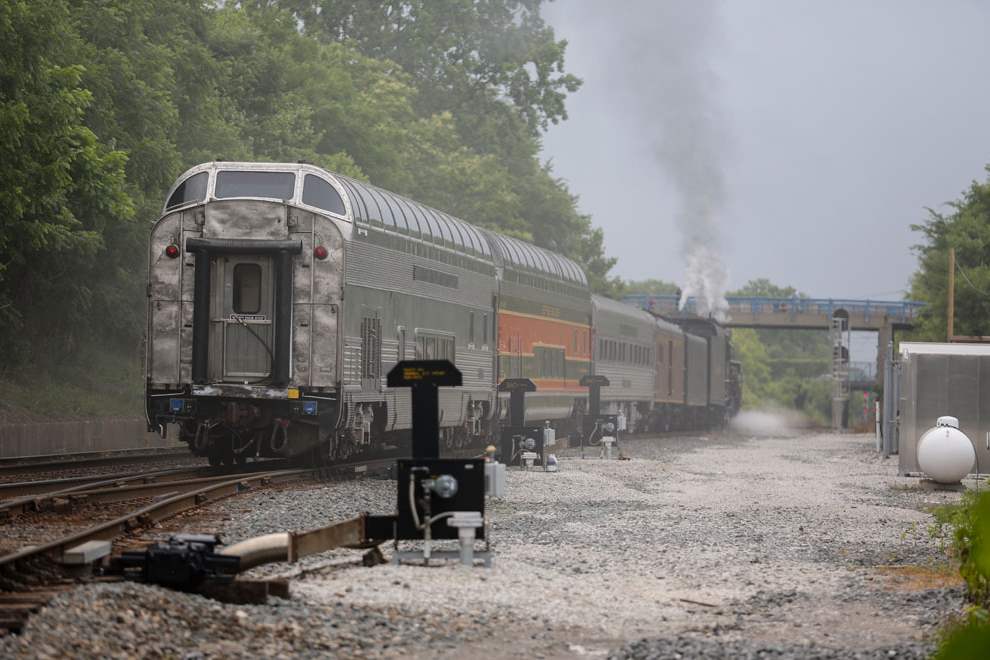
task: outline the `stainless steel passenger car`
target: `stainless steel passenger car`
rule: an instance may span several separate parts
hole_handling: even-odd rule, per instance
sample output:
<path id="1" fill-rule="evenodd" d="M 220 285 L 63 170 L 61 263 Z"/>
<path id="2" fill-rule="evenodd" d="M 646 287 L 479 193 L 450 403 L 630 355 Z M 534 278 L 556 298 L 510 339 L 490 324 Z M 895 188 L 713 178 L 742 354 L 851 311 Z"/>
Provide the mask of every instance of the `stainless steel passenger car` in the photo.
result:
<path id="1" fill-rule="evenodd" d="M 214 462 L 240 460 L 251 455 L 290 455 L 312 450 L 345 456 L 389 432 L 410 428 L 409 394 L 384 388 L 384 377 L 398 358 L 451 358 L 463 372 L 465 386 L 441 394 L 441 424 L 451 445 L 480 432 L 494 405 L 494 317 L 491 302 L 496 291 L 495 268 L 488 242 L 479 229 L 412 201 L 308 165 L 215 162 L 196 166 L 178 178 L 150 240 L 147 378 L 149 424 L 156 428 L 175 421 L 195 452 L 208 455 Z"/>
<path id="2" fill-rule="evenodd" d="M 626 417 L 630 429 L 636 428 L 640 419 L 645 420 L 649 415 L 655 395 L 656 379 L 656 321 L 653 316 L 633 306 L 601 296 L 592 296 L 594 336 L 594 369 L 596 375 L 603 375 L 609 379 L 610 385 L 601 389 L 601 400 L 604 408 L 611 413 L 621 413 Z"/>

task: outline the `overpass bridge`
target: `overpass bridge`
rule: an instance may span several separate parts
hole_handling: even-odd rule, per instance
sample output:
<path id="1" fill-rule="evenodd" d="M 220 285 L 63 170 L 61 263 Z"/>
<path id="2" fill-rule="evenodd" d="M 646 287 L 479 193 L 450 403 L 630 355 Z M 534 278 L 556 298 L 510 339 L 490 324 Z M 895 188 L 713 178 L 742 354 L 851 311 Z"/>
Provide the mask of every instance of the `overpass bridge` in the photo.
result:
<path id="1" fill-rule="evenodd" d="M 783 298 L 739 296 L 727 298 L 728 308 L 723 326 L 741 328 L 824 330 L 830 332 L 832 352 L 833 408 L 833 426 L 841 429 L 849 397 L 850 387 L 865 387 L 868 370 L 852 368 L 849 352 L 852 331 L 878 331 L 878 349 L 874 380 L 883 387 L 884 364 L 888 343 L 892 341 L 897 330 L 910 330 L 926 303 L 915 301 L 885 301 L 821 298 Z M 633 294 L 625 297 L 624 301 L 655 315 L 674 320 L 697 317 L 695 298 L 689 298 L 683 310 L 679 308 L 679 297 L 675 295 L 651 294 Z"/>
<path id="2" fill-rule="evenodd" d="M 746 297 L 727 297 L 729 307 L 724 325 L 730 327 L 828 330 L 837 314 L 846 318 L 850 329 L 883 332 L 889 325 L 894 330 L 910 329 L 926 303 L 914 301 L 883 301 L 823 298 L 780 298 Z M 624 301 L 657 315 L 672 319 L 696 317 L 696 300 L 690 297 L 683 311 L 678 307 L 679 297 L 671 294 L 632 294 L 624 297 Z"/>

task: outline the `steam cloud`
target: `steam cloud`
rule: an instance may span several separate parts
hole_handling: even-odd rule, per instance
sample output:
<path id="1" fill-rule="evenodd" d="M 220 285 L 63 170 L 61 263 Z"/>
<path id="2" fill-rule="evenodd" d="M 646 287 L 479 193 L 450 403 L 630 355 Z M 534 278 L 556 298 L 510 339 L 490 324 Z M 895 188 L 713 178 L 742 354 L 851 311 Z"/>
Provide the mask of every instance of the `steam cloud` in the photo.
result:
<path id="1" fill-rule="evenodd" d="M 635 63 L 632 84 L 633 100 L 639 105 L 654 156 L 673 184 L 679 196 L 677 222 L 682 237 L 686 271 L 680 303 L 682 309 L 690 296 L 696 297 L 698 312 L 723 320 L 728 307 L 725 297 L 727 273 L 721 258 L 719 222 L 727 200 L 721 160 L 727 151 L 729 141 L 717 95 L 718 82 L 707 61 L 719 36 L 720 19 L 717 0 L 696 0 L 677 2 L 669 1 L 618 5 L 626 15 L 621 17 L 631 36 L 625 47 L 634 49 Z"/>

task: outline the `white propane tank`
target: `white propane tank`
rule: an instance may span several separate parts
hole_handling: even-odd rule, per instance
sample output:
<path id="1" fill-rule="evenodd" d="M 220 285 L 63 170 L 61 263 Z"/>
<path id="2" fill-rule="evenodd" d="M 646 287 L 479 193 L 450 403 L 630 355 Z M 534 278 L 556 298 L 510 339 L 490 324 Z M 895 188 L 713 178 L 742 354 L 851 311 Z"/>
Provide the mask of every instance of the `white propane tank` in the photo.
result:
<path id="1" fill-rule="evenodd" d="M 958 427 L 958 419 L 950 416 L 938 417 L 936 426 L 923 433 L 917 445 L 917 458 L 919 466 L 923 472 L 936 482 L 947 484 L 959 483 L 970 472 L 976 459 L 974 447 L 970 440 Z"/>

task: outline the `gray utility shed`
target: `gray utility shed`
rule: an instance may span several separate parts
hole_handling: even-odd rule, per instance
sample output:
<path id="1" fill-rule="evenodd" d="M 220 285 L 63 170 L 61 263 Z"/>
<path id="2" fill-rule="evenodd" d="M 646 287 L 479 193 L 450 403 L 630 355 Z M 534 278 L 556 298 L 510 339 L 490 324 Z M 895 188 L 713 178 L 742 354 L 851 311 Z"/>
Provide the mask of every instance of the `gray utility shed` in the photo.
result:
<path id="1" fill-rule="evenodd" d="M 937 418 L 944 415 L 957 416 L 962 430 L 974 444 L 977 456 L 977 469 L 985 473 L 990 469 L 990 450 L 987 439 L 990 432 L 990 345 L 974 344 L 900 342 L 899 451 L 899 470 L 901 474 L 920 473 L 917 458 L 917 443 L 924 432 L 934 426 Z"/>

